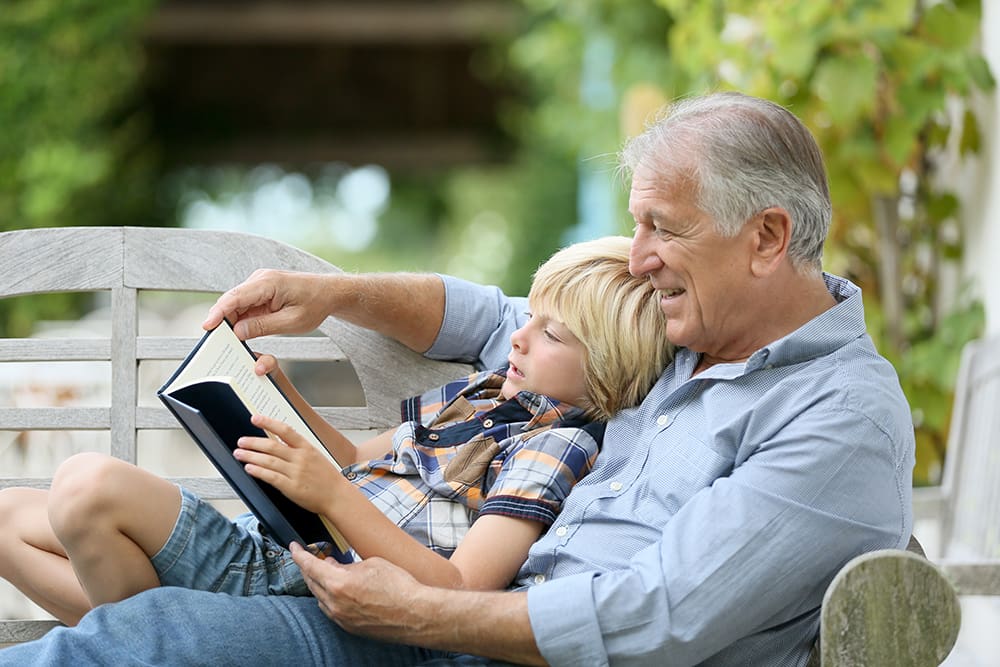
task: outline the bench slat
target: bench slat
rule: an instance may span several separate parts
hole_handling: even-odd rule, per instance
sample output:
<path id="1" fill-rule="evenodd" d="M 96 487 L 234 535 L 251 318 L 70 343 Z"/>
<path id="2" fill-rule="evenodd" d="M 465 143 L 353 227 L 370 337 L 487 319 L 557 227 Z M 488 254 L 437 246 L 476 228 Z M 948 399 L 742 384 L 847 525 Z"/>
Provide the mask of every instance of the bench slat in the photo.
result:
<path id="1" fill-rule="evenodd" d="M 0 623 L 0 648 L 5 644 L 19 643 L 39 638 L 54 627 L 61 625 L 59 622 L 50 620 L 5 620 Z"/>

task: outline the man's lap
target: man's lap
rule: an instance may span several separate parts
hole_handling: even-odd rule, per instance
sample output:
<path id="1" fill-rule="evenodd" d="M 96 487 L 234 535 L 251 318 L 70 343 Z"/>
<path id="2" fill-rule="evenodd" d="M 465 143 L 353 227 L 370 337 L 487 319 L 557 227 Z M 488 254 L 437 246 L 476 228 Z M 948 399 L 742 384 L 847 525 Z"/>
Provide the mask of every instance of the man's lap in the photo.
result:
<path id="1" fill-rule="evenodd" d="M 324 615 L 312 597 L 262 596 L 242 597 L 167 587 L 150 590 L 121 602 L 95 608 L 74 628 L 56 628 L 40 640 L 0 650 L 0 666 L 34 664 L 73 665 L 144 664 L 157 665 L 176 664 L 245 665 L 249 664 L 348 665 L 414 665 L 431 659 L 445 657 L 441 653 L 407 646 L 388 644 L 356 636 L 342 630 Z"/>

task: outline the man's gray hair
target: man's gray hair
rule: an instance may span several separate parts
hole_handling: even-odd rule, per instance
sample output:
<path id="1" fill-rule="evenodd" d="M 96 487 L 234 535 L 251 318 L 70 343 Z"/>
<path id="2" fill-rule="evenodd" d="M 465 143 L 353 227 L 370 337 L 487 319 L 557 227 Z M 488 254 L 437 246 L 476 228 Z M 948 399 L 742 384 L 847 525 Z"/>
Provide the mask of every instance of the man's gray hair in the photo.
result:
<path id="1" fill-rule="evenodd" d="M 695 184 L 697 205 L 713 218 L 720 234 L 734 236 L 750 218 L 768 207 L 781 207 L 789 213 L 793 224 L 788 256 L 798 270 L 819 270 L 832 213 L 826 173 L 821 153 L 815 139 L 798 118 L 777 103 L 737 93 L 727 92 L 682 100 L 672 105 L 640 135 L 627 142 L 620 155 L 621 168 L 631 175 L 639 165 L 656 170 L 663 178 L 687 177 Z"/>

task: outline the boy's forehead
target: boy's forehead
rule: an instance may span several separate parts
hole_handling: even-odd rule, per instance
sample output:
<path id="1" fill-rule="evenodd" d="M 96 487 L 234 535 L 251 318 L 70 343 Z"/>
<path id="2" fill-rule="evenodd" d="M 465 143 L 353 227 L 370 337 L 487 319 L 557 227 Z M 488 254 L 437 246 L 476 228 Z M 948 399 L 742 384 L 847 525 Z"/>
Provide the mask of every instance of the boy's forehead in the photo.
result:
<path id="1" fill-rule="evenodd" d="M 528 302 L 529 308 L 533 317 L 539 317 L 556 320 L 558 321 L 562 319 L 560 315 L 560 310 L 554 303 L 550 295 L 540 296 L 534 289 L 529 293 Z"/>

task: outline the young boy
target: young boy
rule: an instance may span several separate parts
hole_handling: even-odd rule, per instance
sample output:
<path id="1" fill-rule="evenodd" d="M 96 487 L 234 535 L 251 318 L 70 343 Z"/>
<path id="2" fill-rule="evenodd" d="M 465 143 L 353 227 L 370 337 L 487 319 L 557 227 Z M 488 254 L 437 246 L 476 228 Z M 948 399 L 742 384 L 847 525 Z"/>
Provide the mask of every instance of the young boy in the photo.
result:
<path id="1" fill-rule="evenodd" d="M 586 473 L 597 454 L 605 420 L 618 410 L 639 404 L 671 357 L 657 294 L 648 281 L 628 274 L 629 238 L 611 237 L 573 245 L 556 253 L 537 271 L 529 296 L 531 319 L 513 334 L 507 368 L 478 373 L 404 402 L 403 425 L 356 447 L 319 417 L 281 374 L 273 357 L 261 357 L 257 372 L 271 372 L 345 469 L 339 473 L 286 424 L 257 415 L 253 421 L 279 439 L 244 437 L 235 455 L 252 475 L 270 483 L 300 505 L 333 522 L 361 557 L 379 556 L 396 563 L 426 584 L 494 590 L 510 584 L 533 542 L 552 523 L 571 487 Z M 72 624 L 93 605 L 118 600 L 156 585 L 186 586 L 238 595 L 309 593 L 287 550 L 263 535 L 251 514 L 231 521 L 189 491 L 122 461 L 94 453 L 70 458 L 56 473 L 51 490 L 10 489 L 0 492 L 0 574 L 64 623 Z"/>

